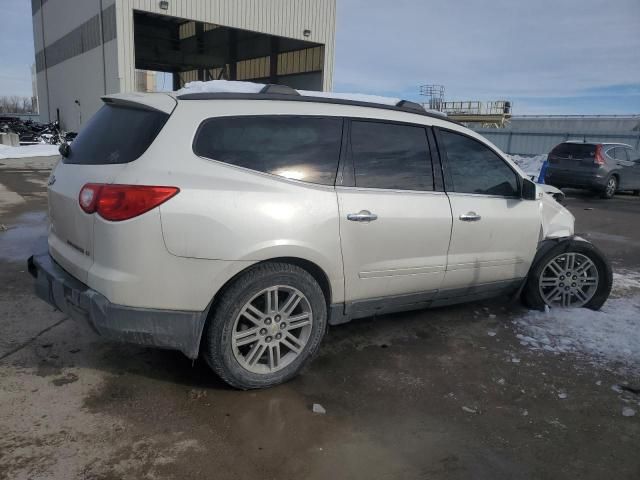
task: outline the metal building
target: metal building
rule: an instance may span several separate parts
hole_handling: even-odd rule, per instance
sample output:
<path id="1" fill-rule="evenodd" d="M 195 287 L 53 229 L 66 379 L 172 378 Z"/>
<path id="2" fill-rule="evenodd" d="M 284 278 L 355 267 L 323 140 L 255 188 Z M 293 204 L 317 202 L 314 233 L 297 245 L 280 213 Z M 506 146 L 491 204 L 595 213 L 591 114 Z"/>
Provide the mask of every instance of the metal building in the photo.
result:
<path id="1" fill-rule="evenodd" d="M 175 89 L 192 80 L 226 79 L 279 83 L 307 90 L 330 90 L 332 85 L 335 32 L 336 0 L 32 0 L 32 6 L 38 91 L 41 121 L 51 121 L 59 118 L 64 129 L 77 130 L 100 106 L 101 95 L 135 90 L 149 83 L 139 71 L 167 72 L 171 79 L 169 87 Z"/>
<path id="2" fill-rule="evenodd" d="M 474 130 L 484 136 L 505 152 L 511 154 L 528 155 L 547 154 L 556 145 L 568 140 L 573 140 L 589 142 L 604 142 L 625 143 L 640 151 L 640 115 L 558 115 L 552 116 L 533 115 L 529 116 L 513 116 L 506 128 L 483 128 L 479 126 L 471 126 Z"/>

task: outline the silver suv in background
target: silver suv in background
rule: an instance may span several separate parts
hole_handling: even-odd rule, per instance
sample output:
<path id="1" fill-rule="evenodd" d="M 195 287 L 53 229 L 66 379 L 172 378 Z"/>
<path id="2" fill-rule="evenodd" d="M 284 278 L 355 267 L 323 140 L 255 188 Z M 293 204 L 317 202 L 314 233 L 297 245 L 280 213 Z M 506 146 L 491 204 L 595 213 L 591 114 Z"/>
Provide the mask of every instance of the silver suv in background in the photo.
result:
<path id="1" fill-rule="evenodd" d="M 227 93 L 215 92 L 216 82 L 173 94 L 121 94 L 104 97 L 105 104 L 70 146 L 60 147 L 63 157 L 53 170 L 48 185 L 50 225 L 47 250 L 29 258 L 38 296 L 68 314 L 89 321 L 98 333 L 111 339 L 180 350 L 192 359 L 201 356 L 228 383 L 241 389 L 267 387 L 291 379 L 316 352 L 328 326 L 378 314 L 472 301 L 507 294 L 521 296 L 527 305 L 599 308 L 610 294 L 612 275 L 608 262 L 591 243 L 574 236 L 574 217 L 528 178 L 501 151 L 475 132 L 406 101 L 293 90 L 284 87 L 240 83 L 236 93 L 226 81 L 221 84 Z"/>
<path id="2" fill-rule="evenodd" d="M 558 145 L 549 153 L 547 168 L 545 174 L 545 183 L 559 188 L 567 187 L 588 189 L 600 193 L 604 198 L 611 199 L 617 191 L 631 191 L 636 195 L 640 195 L 640 153 L 629 145 L 616 143 L 565 142 Z"/>

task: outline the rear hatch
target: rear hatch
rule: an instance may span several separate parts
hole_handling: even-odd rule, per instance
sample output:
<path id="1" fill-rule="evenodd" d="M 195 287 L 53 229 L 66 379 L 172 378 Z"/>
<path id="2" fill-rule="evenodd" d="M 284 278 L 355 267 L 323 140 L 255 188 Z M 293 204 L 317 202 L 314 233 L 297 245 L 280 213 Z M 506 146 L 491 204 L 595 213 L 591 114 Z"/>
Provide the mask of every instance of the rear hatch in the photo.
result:
<path id="1" fill-rule="evenodd" d="M 104 97 L 105 104 L 86 125 L 70 146 L 70 153 L 61 160 L 53 171 L 49 181 L 48 191 L 50 226 L 48 241 L 50 254 L 63 268 L 86 284 L 89 270 L 93 263 L 93 240 L 95 215 L 86 214 L 79 206 L 79 193 L 86 183 L 112 183 L 128 164 L 141 156 L 152 143 L 166 122 L 175 104 L 175 100 L 168 95 L 162 95 L 170 101 L 153 99 L 141 104 L 145 97 L 135 94 Z"/>
<path id="2" fill-rule="evenodd" d="M 597 144 L 569 143 L 562 143 L 554 148 L 550 153 L 548 157 L 549 165 L 552 169 L 567 171 L 587 171 L 591 169 L 597 169 L 600 165 L 596 162 Z"/>

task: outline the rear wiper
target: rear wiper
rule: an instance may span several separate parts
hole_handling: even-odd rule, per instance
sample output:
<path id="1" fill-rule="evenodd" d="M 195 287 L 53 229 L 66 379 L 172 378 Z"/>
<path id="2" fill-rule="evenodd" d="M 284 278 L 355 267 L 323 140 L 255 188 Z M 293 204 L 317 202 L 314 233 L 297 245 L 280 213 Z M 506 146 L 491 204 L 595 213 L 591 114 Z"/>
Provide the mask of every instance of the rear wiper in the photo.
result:
<path id="1" fill-rule="evenodd" d="M 59 147 L 59 152 L 63 157 L 67 158 L 71 152 L 71 148 L 69 144 L 67 143 L 62 143 Z"/>

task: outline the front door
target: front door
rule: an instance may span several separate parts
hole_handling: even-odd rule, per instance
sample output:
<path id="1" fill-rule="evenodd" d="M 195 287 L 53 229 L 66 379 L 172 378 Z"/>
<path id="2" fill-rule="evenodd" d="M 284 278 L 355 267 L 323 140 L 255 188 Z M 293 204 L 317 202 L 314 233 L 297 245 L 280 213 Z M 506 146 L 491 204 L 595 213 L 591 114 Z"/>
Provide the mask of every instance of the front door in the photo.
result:
<path id="1" fill-rule="evenodd" d="M 608 152 L 608 153 L 613 150 L 615 160 L 620 168 L 620 181 L 619 190 L 636 190 L 640 189 L 640 161 L 639 154 L 629 147 L 616 147 Z"/>
<path id="2" fill-rule="evenodd" d="M 348 155 L 349 175 L 345 175 L 346 185 L 337 187 L 347 307 L 353 315 L 378 312 L 427 301 L 438 291 L 444 278 L 451 228 L 451 213 L 448 199 L 444 192 L 435 192 L 429 147 L 425 127 L 405 124 L 353 120 L 351 124 L 350 142 Z"/>
<path id="3" fill-rule="evenodd" d="M 496 286 L 526 277 L 537 247 L 541 225 L 539 202 L 520 198 L 519 175 L 493 150 L 478 140 L 458 132 L 440 129 L 438 137 L 445 173 L 445 184 L 451 204 L 453 222 L 451 243 L 449 249 L 447 270 L 442 289 L 465 289 L 481 285 Z"/>

